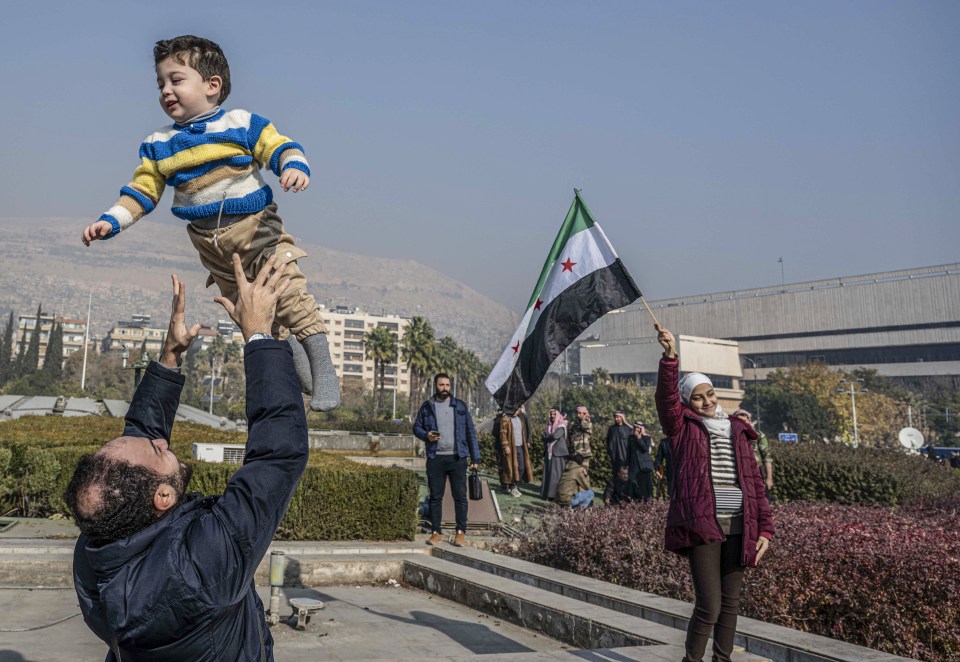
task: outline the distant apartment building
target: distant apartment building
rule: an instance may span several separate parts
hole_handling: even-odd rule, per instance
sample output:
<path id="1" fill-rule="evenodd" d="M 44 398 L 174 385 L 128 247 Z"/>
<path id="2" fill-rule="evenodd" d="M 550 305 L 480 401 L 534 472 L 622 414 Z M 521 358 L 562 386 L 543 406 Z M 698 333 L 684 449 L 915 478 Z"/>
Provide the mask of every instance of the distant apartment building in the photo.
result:
<path id="1" fill-rule="evenodd" d="M 358 309 L 339 306 L 332 309 L 322 309 L 321 314 L 328 331 L 328 336 L 332 361 L 342 382 L 353 380 L 362 380 L 371 388 L 375 385 L 374 364 L 373 358 L 365 358 L 363 339 L 365 333 L 377 327 L 385 327 L 398 336 L 398 343 L 402 339 L 410 320 L 396 315 L 373 315 Z M 407 365 L 401 361 L 399 364 L 390 364 L 385 367 L 384 388 L 389 391 L 396 389 L 397 393 L 410 393 L 410 377 Z"/>
<path id="2" fill-rule="evenodd" d="M 144 314 L 133 314 L 131 319 L 118 321 L 107 333 L 101 343 L 101 350 L 105 352 L 126 350 L 133 357 L 138 357 L 142 349 L 147 352 L 154 358 L 158 357 L 161 350 L 166 331 L 165 327 L 160 328 L 151 326 L 151 316 Z"/>
<path id="3" fill-rule="evenodd" d="M 61 362 L 76 351 L 82 349 L 86 327 L 86 320 L 81 320 L 52 315 L 41 315 L 40 321 L 39 368 L 46 359 L 46 351 L 54 325 L 63 324 L 63 352 L 60 358 Z M 37 315 L 26 316 L 21 314 L 18 318 L 16 342 L 14 344 L 14 357 L 19 354 L 21 345 L 28 345 L 36 329 Z"/>
<path id="4" fill-rule="evenodd" d="M 321 316 L 328 329 L 328 339 L 332 361 L 341 381 L 362 380 L 369 389 L 375 385 L 374 360 L 365 356 L 363 338 L 365 333 L 377 327 L 386 327 L 401 340 L 410 320 L 396 315 L 373 315 L 356 308 L 339 306 L 333 309 L 321 308 Z M 102 343 L 102 351 L 127 349 L 133 357 L 138 357 L 142 346 L 155 359 L 159 354 L 167 328 L 150 327 L 150 315 L 134 315 L 130 320 L 118 322 L 106 335 Z M 221 336 L 228 342 L 244 343 L 242 334 L 231 321 L 218 320 L 216 326 L 208 325 L 202 326 L 198 337 L 203 348 L 208 348 L 216 337 Z M 410 388 L 409 371 L 405 363 L 386 365 L 384 372 L 384 388 L 389 391 L 396 389 L 398 393 L 408 393 Z"/>

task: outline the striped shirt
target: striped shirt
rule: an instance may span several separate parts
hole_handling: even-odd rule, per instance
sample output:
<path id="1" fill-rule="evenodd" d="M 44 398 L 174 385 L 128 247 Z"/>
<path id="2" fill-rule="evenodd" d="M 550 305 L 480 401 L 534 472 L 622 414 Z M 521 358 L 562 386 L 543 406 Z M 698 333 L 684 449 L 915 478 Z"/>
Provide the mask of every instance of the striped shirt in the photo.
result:
<path id="1" fill-rule="evenodd" d="M 110 222 L 113 230 L 104 238 L 110 238 L 133 224 L 156 207 L 166 186 L 175 188 L 172 213 L 179 218 L 190 221 L 217 216 L 221 212 L 225 215 L 247 215 L 259 212 L 272 202 L 272 192 L 260 174 L 261 167 L 267 167 L 277 175 L 290 168 L 298 169 L 309 175 L 310 170 L 300 145 L 280 134 L 269 120 L 244 110 L 220 111 L 208 118 L 182 125 L 172 124 L 149 135 L 140 146 L 139 154 L 141 162 L 130 183 L 122 188 L 120 198 L 100 219 Z"/>
<path id="2" fill-rule="evenodd" d="M 743 509 L 743 494 L 738 484 L 733 443 L 730 437 L 730 425 L 728 419 L 722 422 L 713 419 L 704 421 L 710 435 L 710 464 L 716 504 L 716 511 L 718 515 L 732 515 L 741 513 Z"/>

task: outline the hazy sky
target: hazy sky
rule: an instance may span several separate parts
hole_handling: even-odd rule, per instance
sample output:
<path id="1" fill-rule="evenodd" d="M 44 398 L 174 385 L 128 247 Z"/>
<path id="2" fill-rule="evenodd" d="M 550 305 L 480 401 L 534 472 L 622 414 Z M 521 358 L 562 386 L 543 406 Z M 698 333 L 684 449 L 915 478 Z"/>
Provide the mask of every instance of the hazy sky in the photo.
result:
<path id="1" fill-rule="evenodd" d="M 645 294 L 651 299 L 779 283 L 782 255 L 788 282 L 942 263 L 960 259 L 960 2 L 831 1 L 827 2 L 249 2 L 4 2 L 0 28 L 0 117 L 4 126 L 0 165 L 0 216 L 95 218 L 112 203 L 136 166 L 139 141 L 168 120 L 159 108 L 151 51 L 155 40 L 189 32 L 219 41 L 231 62 L 233 92 L 226 105 L 259 112 L 305 146 L 313 171 L 311 189 L 296 196 L 282 193 L 268 174 L 291 234 L 338 250 L 418 260 L 518 310 L 525 304 L 576 186 Z M 143 223 L 170 219 L 170 191 Z"/>

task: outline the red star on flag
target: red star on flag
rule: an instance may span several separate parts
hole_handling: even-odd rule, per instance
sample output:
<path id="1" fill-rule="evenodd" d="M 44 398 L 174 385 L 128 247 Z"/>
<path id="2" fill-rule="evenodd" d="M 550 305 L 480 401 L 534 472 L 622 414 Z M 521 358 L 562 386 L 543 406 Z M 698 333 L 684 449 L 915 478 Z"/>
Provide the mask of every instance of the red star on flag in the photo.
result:
<path id="1" fill-rule="evenodd" d="M 516 345 L 511 348 L 514 351 L 515 355 L 518 351 L 520 347 L 520 343 L 521 342 L 517 341 Z"/>
<path id="2" fill-rule="evenodd" d="M 572 271 L 572 267 L 578 263 L 572 262 L 568 256 L 567 261 L 560 263 L 563 267 L 562 272 L 568 271 Z"/>
<path id="3" fill-rule="evenodd" d="M 534 306 L 535 310 L 540 310 L 541 307 L 543 303 L 543 302 L 538 296 L 538 298 Z"/>

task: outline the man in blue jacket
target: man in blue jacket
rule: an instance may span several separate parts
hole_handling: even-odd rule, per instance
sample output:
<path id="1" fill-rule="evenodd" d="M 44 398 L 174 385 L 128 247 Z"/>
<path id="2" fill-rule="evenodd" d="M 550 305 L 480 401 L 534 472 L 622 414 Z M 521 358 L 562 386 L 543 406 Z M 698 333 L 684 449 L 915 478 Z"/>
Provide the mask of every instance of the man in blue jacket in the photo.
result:
<path id="1" fill-rule="evenodd" d="M 271 274 L 273 257 L 251 284 L 245 280 L 239 258 L 233 257 L 239 292 L 236 304 L 217 298 L 240 327 L 246 342 L 244 347 L 249 431 L 244 464 L 231 478 L 222 497 L 185 493 L 191 471 L 169 450 L 169 440 L 184 380 L 179 371 L 181 356 L 199 330 L 198 324 L 188 330 L 184 322 L 184 286 L 173 275 L 173 312 L 160 360 L 150 364 L 126 415 L 124 434 L 80 461 L 64 496 L 81 531 L 74 553 L 74 583 L 85 622 L 109 647 L 106 662 L 145 660 L 273 660 L 273 641 L 252 579 L 274 535 L 307 463 L 308 443 L 303 401 L 289 346 L 269 336 L 277 300 L 286 288 L 282 264 Z"/>
<path id="2" fill-rule="evenodd" d="M 475 428 L 469 410 L 464 402 L 450 395 L 451 383 L 448 375 L 439 372 L 434 379 L 435 394 L 419 408 L 413 429 L 415 435 L 425 442 L 427 459 L 426 463 L 432 535 L 426 544 L 434 545 L 442 541 L 442 501 L 448 479 L 455 506 L 456 531 L 453 544 L 461 547 L 465 541 L 468 508 L 467 495 L 467 458 L 470 457 L 469 469 L 476 469 L 481 461 Z"/>

